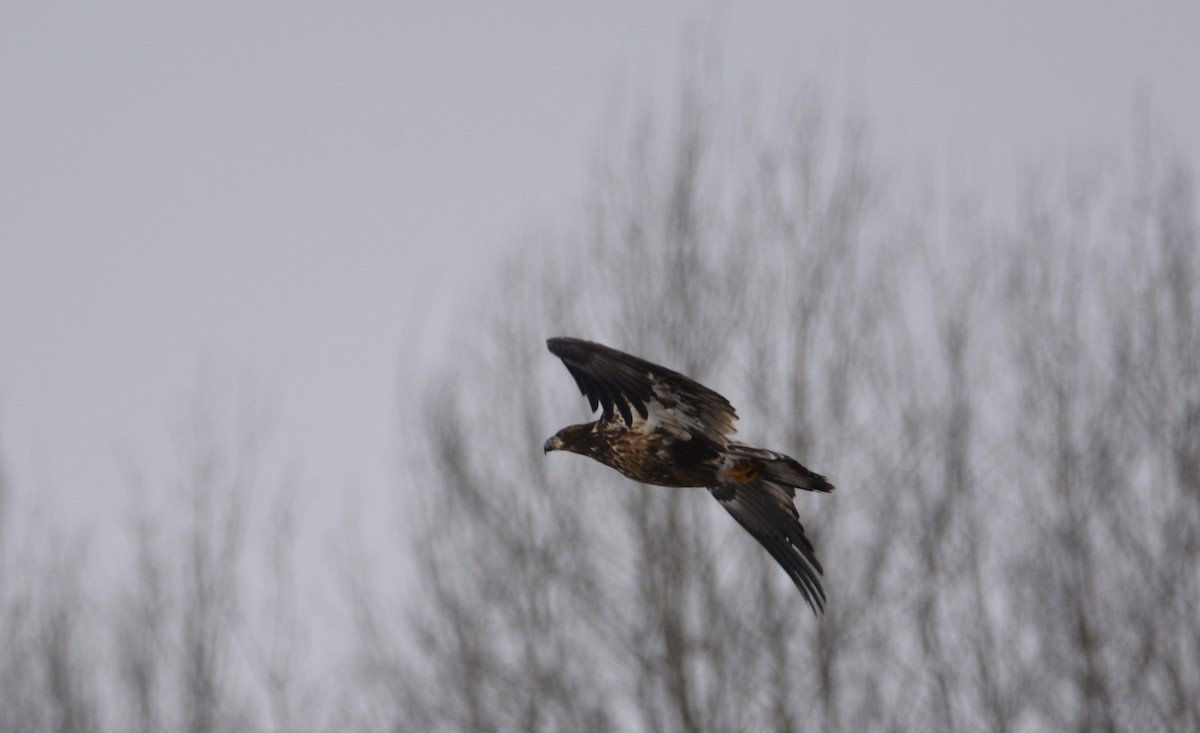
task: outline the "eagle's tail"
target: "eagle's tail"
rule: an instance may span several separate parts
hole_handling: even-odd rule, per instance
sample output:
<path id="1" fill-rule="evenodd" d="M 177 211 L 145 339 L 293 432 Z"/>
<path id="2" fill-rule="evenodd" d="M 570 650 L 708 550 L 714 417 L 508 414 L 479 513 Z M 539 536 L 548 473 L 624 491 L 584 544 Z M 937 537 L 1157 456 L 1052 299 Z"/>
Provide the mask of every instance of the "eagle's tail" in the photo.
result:
<path id="1" fill-rule="evenodd" d="M 794 459 L 777 453 L 773 458 L 760 461 L 760 468 L 768 480 L 773 481 L 807 491 L 832 492 L 835 487 L 823 476 L 808 469 Z"/>
<path id="2" fill-rule="evenodd" d="M 801 490 L 831 493 L 835 488 L 825 477 L 810 470 L 794 459 L 786 455 L 773 451 L 755 448 L 735 443 L 727 447 L 730 452 L 753 459 L 756 471 L 766 480 Z"/>

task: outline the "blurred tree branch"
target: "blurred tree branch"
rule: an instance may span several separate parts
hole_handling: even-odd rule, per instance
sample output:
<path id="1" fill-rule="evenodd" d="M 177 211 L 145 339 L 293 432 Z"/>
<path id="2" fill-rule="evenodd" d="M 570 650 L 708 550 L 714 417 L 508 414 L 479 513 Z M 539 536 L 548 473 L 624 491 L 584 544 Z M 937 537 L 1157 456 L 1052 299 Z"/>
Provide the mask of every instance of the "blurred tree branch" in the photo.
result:
<path id="1" fill-rule="evenodd" d="M 967 192 L 909 214 L 898 209 L 871 155 L 869 126 L 814 92 L 798 98 L 776 129 L 722 105 L 719 84 L 689 76 L 669 112 L 636 110 L 603 148 L 593 190 L 575 228 L 532 236 L 509 262 L 477 320 L 418 410 L 424 434 L 405 435 L 413 482 L 404 513 L 423 586 L 404 608 L 411 635 L 359 606 L 373 661 L 359 677 L 377 723 L 434 730 L 966 730 L 1195 728 L 1200 686 L 1200 634 L 1189 616 L 1200 588 L 1194 569 L 1200 534 L 1196 481 L 1200 466 L 1195 192 L 1187 170 L 1147 162 L 1127 179 L 1093 165 L 1033 177 L 1019 222 L 992 222 Z M 566 421 L 573 388 L 541 346 L 546 335 L 591 337 L 675 367 L 723 391 L 742 411 L 747 440 L 794 453 L 838 483 L 839 492 L 822 502 L 796 499 L 829 571 L 830 611 L 816 622 L 806 618 L 786 578 L 697 493 L 635 487 L 585 462 L 550 461 L 536 447 Z"/>

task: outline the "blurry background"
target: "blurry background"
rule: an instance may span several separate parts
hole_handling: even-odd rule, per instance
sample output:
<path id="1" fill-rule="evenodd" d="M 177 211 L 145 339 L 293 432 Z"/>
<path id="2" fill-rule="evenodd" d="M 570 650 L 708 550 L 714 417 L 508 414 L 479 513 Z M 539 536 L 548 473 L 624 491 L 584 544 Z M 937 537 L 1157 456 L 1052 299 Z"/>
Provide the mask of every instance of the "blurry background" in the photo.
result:
<path id="1" fill-rule="evenodd" d="M 174 8 L 5 5 L 0 21 L 0 730 L 1200 730 L 1200 573 L 1200 289 L 1195 170 L 1200 151 L 1196 4 L 1029 3 L 974 9 L 930 1 L 909 7 L 748 4 L 726 7 L 522 4 L 493 8 L 439 4 Z M 828 572 L 829 614 L 813 619 L 784 574 L 701 492 L 646 491 L 597 466 L 537 449 L 561 425 L 586 419 L 586 404 L 542 341 L 559 332 L 593 338 L 689 373 L 728 396 L 742 414 L 740 438 L 791 453 L 838 484 L 838 494 L 796 500 Z"/>

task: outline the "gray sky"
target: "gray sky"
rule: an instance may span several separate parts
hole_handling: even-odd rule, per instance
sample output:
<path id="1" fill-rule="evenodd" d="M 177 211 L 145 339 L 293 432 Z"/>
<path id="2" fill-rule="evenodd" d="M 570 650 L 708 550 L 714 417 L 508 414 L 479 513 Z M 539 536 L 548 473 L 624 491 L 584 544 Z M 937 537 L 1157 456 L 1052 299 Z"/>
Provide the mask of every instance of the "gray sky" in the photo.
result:
<path id="1" fill-rule="evenodd" d="M 0 10 L 0 442 L 15 486 L 73 522 L 123 505 L 121 465 L 126 455 L 161 476 L 171 447 L 166 435 L 201 371 L 247 379 L 279 409 L 279 442 L 298 459 L 310 486 L 366 486 L 368 495 L 391 489 L 397 375 L 429 369 L 457 304 L 469 299 L 497 256 L 522 228 L 565 211 L 582 196 L 590 157 L 613 99 L 667 88 L 679 70 L 681 40 L 689 23 L 717 21 L 725 71 L 731 79 L 759 79 L 766 94 L 815 77 L 863 102 L 886 154 L 940 163 L 962 159 L 990 171 L 1076 144 L 1125 145 L 1136 93 L 1148 93 L 1161 128 L 1196 163 L 1200 147 L 1200 2 L 788 3 L 752 0 L 720 6 L 686 3 L 256 3 L 4 3 Z"/>

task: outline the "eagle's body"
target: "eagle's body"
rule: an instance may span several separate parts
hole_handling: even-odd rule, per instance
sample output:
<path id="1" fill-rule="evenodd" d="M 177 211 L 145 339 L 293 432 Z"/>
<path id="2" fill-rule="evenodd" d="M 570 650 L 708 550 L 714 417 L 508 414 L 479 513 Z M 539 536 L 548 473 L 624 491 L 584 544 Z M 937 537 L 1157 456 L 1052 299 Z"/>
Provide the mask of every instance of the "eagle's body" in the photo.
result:
<path id="1" fill-rule="evenodd" d="M 614 420 L 603 420 L 575 427 L 582 429 L 571 431 L 572 442 L 570 450 L 585 455 L 617 470 L 634 481 L 662 486 L 677 487 L 701 487 L 715 484 L 721 453 L 718 447 L 709 441 L 702 439 L 682 441 L 659 429 L 643 432 L 626 428 L 620 417 Z M 645 422 L 638 419 L 635 423 L 640 428 Z"/>
<path id="2" fill-rule="evenodd" d="M 549 338 L 548 349 L 561 358 L 594 409 L 603 408 L 602 418 L 594 422 L 566 427 L 546 442 L 545 451 L 566 450 L 588 456 L 639 482 L 672 487 L 706 487 L 721 504 L 782 565 L 814 610 L 823 609 L 825 597 L 818 577 L 823 572 L 792 503 L 795 489 L 829 492 L 835 487 L 787 455 L 752 447 L 730 440 L 737 414 L 724 397 L 681 374 L 603 345 L 572 338 Z"/>

